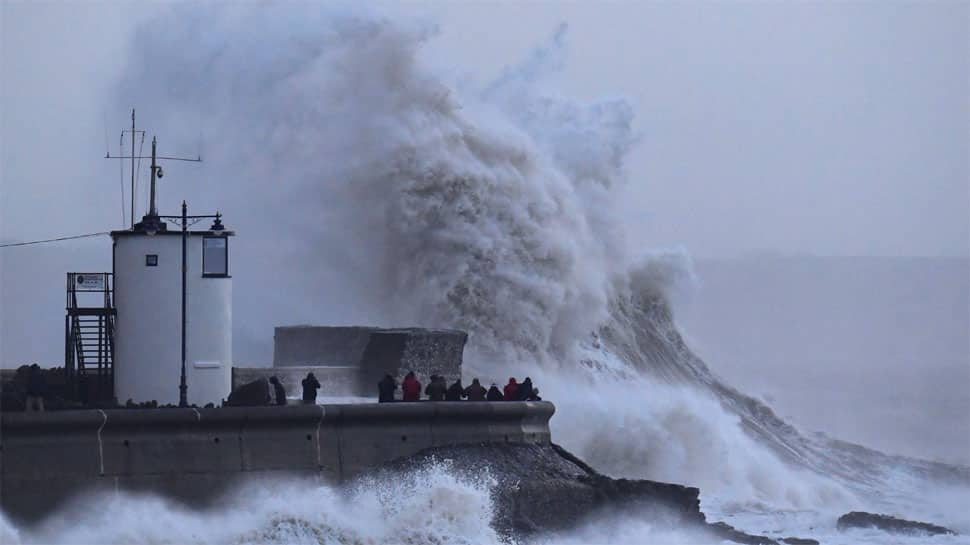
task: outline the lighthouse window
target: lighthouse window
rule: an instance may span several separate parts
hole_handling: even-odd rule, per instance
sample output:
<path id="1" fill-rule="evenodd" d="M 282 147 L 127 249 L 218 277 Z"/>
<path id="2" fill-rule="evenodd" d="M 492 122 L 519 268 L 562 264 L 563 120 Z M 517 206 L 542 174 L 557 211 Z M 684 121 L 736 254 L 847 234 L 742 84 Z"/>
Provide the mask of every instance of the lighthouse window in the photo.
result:
<path id="1" fill-rule="evenodd" d="M 147 266 L 154 267 L 158 265 L 158 254 L 146 254 L 145 259 L 145 265 Z"/>
<path id="2" fill-rule="evenodd" d="M 203 276 L 228 276 L 228 239 L 224 237 L 203 237 Z"/>

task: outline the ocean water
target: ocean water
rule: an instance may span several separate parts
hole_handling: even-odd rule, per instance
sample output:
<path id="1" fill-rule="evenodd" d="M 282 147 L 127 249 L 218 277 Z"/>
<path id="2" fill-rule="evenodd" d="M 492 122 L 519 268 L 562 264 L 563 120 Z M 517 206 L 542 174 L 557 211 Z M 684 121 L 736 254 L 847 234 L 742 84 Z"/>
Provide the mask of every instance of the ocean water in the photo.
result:
<path id="1" fill-rule="evenodd" d="M 445 461 L 419 468 L 379 481 L 366 481 L 346 490 L 315 482 L 295 481 L 253 482 L 228 495 L 219 506 L 209 510 L 192 510 L 150 495 L 119 494 L 82 498 L 36 526 L 21 529 L 0 516 L 0 541 L 6 545 L 49 544 L 230 544 L 234 545 L 297 544 L 483 544 L 514 544 L 491 528 L 493 508 L 489 491 L 494 484 L 487 475 L 473 478 L 455 473 Z M 965 536 L 896 536 L 873 530 L 837 531 L 835 525 L 836 510 L 831 508 L 775 509 L 765 504 L 711 506 L 704 500 L 709 519 L 723 520 L 746 531 L 776 538 L 795 536 L 808 537 L 830 544 L 966 544 Z M 603 515 L 567 532 L 544 535 L 526 542 L 538 545 L 608 544 L 635 545 L 646 543 L 686 545 L 722 542 L 698 529 L 660 526 L 636 517 Z"/>
<path id="2" fill-rule="evenodd" d="M 717 373 L 744 392 L 764 400 L 780 415 L 804 431 L 822 431 L 830 436 L 857 441 L 881 451 L 966 465 L 970 464 L 970 280 L 970 258 L 751 256 L 737 259 L 701 260 L 694 264 L 698 279 L 694 290 L 678 302 L 676 319 L 688 336 L 690 345 Z"/>
<path id="3" fill-rule="evenodd" d="M 628 177 L 626 162 L 638 138 L 632 106 L 620 97 L 581 101 L 562 95 L 549 77 L 568 60 L 568 32 L 558 28 L 549 41 L 487 82 L 429 63 L 422 50 L 435 34 L 435 25 L 316 6 L 288 4 L 284 12 L 269 6 L 170 6 L 141 30 L 128 53 L 132 64 L 117 84 L 117 97 L 137 96 L 152 107 L 154 129 L 175 141 L 197 139 L 199 126 L 214 137 L 203 142 L 210 174 L 232 173 L 233 192 L 207 187 L 187 189 L 193 202 L 220 201 L 227 223 L 242 234 L 234 243 L 235 313 L 237 351 L 277 323 L 361 323 L 462 328 L 470 333 L 465 362 L 466 377 L 504 383 L 507 377 L 529 375 L 558 409 L 552 423 L 554 440 L 610 476 L 659 480 L 701 487 L 702 508 L 712 521 L 723 520 L 749 533 L 816 538 L 825 543 L 970 543 L 967 537 L 896 537 L 876 532 L 837 533 L 834 519 L 848 510 L 869 510 L 938 523 L 970 535 L 970 468 L 889 455 L 798 430 L 763 402 L 722 382 L 692 350 L 677 325 L 670 301 L 694 276 L 687 251 L 644 250 L 633 252 L 617 210 Z M 191 511 L 152 496 L 117 495 L 83 500 L 99 509 L 68 507 L 36 527 L 19 527 L 0 517 L 1 543 L 408 543 L 497 543 L 487 478 L 470 479 L 441 464 L 343 490 L 318 482 L 251 483 L 210 511 Z M 567 533 L 540 537 L 537 543 L 711 543 L 717 540 L 688 528 L 658 528 L 649 521 L 606 514 Z"/>

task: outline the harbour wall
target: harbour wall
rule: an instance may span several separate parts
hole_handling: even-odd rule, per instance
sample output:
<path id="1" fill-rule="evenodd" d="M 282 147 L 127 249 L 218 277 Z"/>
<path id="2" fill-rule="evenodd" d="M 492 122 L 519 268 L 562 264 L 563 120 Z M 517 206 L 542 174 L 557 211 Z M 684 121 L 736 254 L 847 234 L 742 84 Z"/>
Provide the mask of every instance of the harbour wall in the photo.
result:
<path id="1" fill-rule="evenodd" d="M 243 478 L 287 474 L 316 478 L 329 482 L 341 482 L 371 467 L 433 447 L 490 443 L 548 444 L 551 440 L 548 423 L 555 409 L 549 402 L 420 402 L 404 403 L 196 409 L 144 409 L 63 411 L 43 413 L 3 413 L 0 419 L 0 509 L 13 520 L 34 521 L 86 493 L 125 491 L 158 493 L 195 506 L 206 506 Z"/>

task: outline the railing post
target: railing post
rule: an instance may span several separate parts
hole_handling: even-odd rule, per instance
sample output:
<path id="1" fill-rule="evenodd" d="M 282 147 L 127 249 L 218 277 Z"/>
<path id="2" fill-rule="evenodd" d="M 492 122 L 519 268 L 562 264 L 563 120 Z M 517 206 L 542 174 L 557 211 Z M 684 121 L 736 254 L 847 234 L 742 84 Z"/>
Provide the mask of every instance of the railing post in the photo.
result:
<path id="1" fill-rule="evenodd" d="M 97 396 L 99 402 L 103 399 L 103 391 L 102 387 L 103 379 L 103 343 L 102 338 L 104 329 L 103 316 L 99 315 L 98 318 L 98 335 L 97 339 L 98 347 L 97 351 L 98 357 L 98 373 Z"/>
<path id="2" fill-rule="evenodd" d="M 64 324 L 65 342 L 64 365 L 66 386 L 68 390 L 68 394 L 72 399 L 76 397 L 74 390 L 73 365 L 70 356 L 70 335 L 69 326 L 70 318 L 69 314 L 66 314 Z"/>

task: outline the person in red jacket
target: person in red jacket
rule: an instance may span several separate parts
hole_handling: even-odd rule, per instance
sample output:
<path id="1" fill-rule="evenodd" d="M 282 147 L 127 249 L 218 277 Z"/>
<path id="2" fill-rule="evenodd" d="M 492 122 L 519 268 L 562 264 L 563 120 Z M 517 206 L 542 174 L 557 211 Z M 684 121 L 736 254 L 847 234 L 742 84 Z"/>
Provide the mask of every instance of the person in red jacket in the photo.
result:
<path id="1" fill-rule="evenodd" d="M 504 399 L 506 400 L 513 401 L 518 399 L 518 385 L 516 379 L 510 376 L 508 384 L 504 388 Z"/>
<path id="2" fill-rule="evenodd" d="M 417 380 L 413 371 L 410 371 L 405 377 L 402 383 L 402 397 L 403 401 L 419 401 L 421 390 L 421 383 Z"/>

